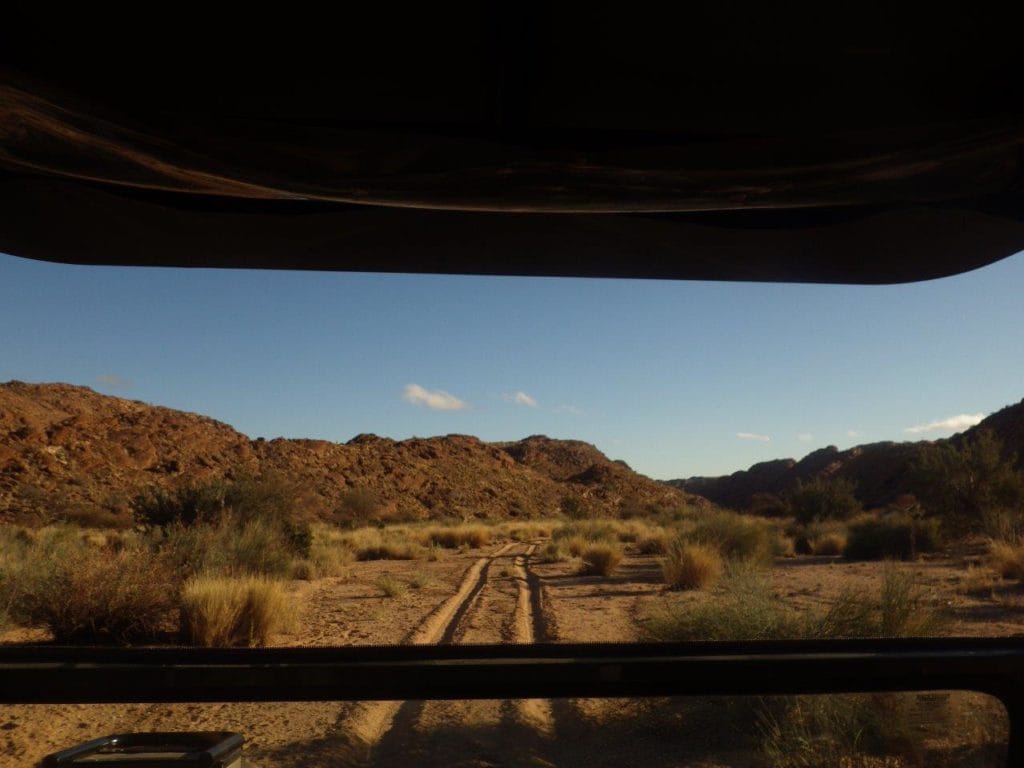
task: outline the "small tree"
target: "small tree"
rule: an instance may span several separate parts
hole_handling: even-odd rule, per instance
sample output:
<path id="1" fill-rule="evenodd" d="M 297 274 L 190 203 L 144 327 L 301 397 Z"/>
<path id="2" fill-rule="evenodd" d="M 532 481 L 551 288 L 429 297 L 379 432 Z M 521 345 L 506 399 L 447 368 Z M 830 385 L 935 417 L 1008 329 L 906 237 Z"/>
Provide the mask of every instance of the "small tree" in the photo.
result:
<path id="1" fill-rule="evenodd" d="M 814 478 L 806 482 L 798 480 L 786 495 L 785 500 L 790 513 L 801 523 L 805 524 L 818 520 L 836 519 L 845 520 L 862 511 L 862 507 L 854 492 L 855 486 L 853 482 L 845 478 L 834 477 L 830 478 Z"/>
<path id="2" fill-rule="evenodd" d="M 1024 473 L 1016 469 L 1016 456 L 1004 455 L 1002 443 L 991 430 L 980 430 L 958 447 L 947 441 L 926 446 L 913 468 L 913 480 L 916 495 L 930 514 L 941 516 L 948 526 L 964 530 L 977 530 L 981 528 L 988 514 L 994 510 L 1014 510 L 1019 514 L 1024 508 Z"/>

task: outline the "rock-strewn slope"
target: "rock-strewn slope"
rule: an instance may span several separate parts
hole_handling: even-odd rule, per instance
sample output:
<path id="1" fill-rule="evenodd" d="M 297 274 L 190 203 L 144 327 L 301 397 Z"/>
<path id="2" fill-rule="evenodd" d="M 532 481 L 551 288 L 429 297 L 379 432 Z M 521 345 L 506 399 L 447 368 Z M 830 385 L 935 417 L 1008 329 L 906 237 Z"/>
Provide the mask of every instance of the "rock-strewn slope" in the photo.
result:
<path id="1" fill-rule="evenodd" d="M 146 488 L 220 477 L 270 474 L 294 485 L 315 514 L 331 515 L 351 488 L 368 489 L 381 503 L 382 514 L 408 519 L 452 516 L 498 518 L 555 513 L 565 495 L 576 495 L 596 511 L 615 512 L 624 504 L 678 505 L 688 503 L 707 506 L 707 502 L 633 472 L 623 463 L 610 460 L 590 444 L 534 436 L 518 442 L 489 444 L 467 435 L 395 440 L 362 434 L 343 444 L 317 440 L 252 440 L 227 425 L 204 416 L 99 394 L 87 388 L 63 384 L 31 384 L 11 382 L 0 385 L 0 519 L 13 519 L 39 513 L 58 516 L 70 509 L 126 512 L 132 497 Z"/>

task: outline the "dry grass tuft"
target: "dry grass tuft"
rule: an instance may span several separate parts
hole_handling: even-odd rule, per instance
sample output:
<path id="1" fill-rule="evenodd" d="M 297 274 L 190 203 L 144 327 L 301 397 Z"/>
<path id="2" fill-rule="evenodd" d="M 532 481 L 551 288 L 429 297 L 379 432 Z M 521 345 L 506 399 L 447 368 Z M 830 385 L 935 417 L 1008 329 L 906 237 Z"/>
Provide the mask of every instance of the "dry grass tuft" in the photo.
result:
<path id="1" fill-rule="evenodd" d="M 847 542 L 847 538 L 845 534 L 836 532 L 832 533 L 826 533 L 810 541 L 811 550 L 814 555 L 831 556 L 835 556 L 842 555 L 846 547 Z"/>
<path id="2" fill-rule="evenodd" d="M 991 542 L 988 561 L 991 568 L 1002 578 L 1019 580 L 1024 579 L 1024 544 L 996 540 Z"/>
<path id="3" fill-rule="evenodd" d="M 231 577 L 197 576 L 188 581 L 182 590 L 181 603 L 181 620 L 183 633 L 194 644 L 206 647 L 264 646 L 273 635 L 286 629 L 292 623 L 291 605 L 283 582 L 259 576 Z"/>
<path id="4" fill-rule="evenodd" d="M 390 574 L 383 574 L 376 580 L 375 584 L 387 597 L 394 598 L 402 597 L 407 591 L 408 585 L 398 579 Z"/>
<path id="5" fill-rule="evenodd" d="M 581 553 L 582 560 L 581 573 L 586 574 L 594 574 L 607 577 L 612 575 L 620 563 L 623 557 L 623 553 L 619 545 L 608 543 L 594 543 L 586 546 Z"/>
<path id="6" fill-rule="evenodd" d="M 671 589 L 686 590 L 706 588 L 716 583 L 723 573 L 723 559 L 715 547 L 698 544 L 689 544 L 678 538 L 669 544 L 662 566 L 662 570 L 665 582 Z"/>

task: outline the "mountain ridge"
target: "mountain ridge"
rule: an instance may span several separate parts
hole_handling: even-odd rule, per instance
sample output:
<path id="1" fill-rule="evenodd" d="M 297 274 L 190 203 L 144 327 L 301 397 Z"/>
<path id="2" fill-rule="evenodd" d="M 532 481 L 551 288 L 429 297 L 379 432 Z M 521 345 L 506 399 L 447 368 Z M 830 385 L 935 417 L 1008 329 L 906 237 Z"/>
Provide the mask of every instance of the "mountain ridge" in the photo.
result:
<path id="1" fill-rule="evenodd" d="M 902 442 L 888 441 L 863 444 L 840 451 L 835 445 L 817 449 L 798 460 L 793 458 L 775 459 L 757 463 L 746 469 L 724 476 L 683 478 L 664 481 L 669 485 L 706 498 L 716 504 L 736 509 L 750 509 L 755 493 L 781 495 L 797 481 L 834 476 L 854 481 L 858 498 L 867 507 L 884 506 L 909 489 L 907 479 L 912 466 L 924 448 L 937 443 L 949 442 L 957 446 L 982 430 L 990 430 L 1001 440 L 1005 454 L 1016 454 L 1018 466 L 1024 467 L 1024 399 L 992 413 L 975 426 L 947 438 Z"/>
<path id="2" fill-rule="evenodd" d="M 250 438 L 227 424 L 207 416 L 98 393 L 87 387 L 57 383 L 10 382 L 0 384 L 0 520 L 63 515 L 83 509 L 128 516 L 133 496 L 152 488 L 245 475 L 282 477 L 302 492 L 305 507 L 325 519 L 336 513 L 348 492 L 360 488 L 379 502 L 379 516 L 384 519 L 477 518 L 531 517 L 556 513 L 565 496 L 574 496 L 595 513 L 612 514 L 628 506 L 711 506 L 709 502 L 632 471 L 624 462 L 612 460 L 588 443 L 534 435 L 519 441 L 488 443 L 468 434 L 399 440 L 362 433 L 343 443 L 314 439 Z"/>

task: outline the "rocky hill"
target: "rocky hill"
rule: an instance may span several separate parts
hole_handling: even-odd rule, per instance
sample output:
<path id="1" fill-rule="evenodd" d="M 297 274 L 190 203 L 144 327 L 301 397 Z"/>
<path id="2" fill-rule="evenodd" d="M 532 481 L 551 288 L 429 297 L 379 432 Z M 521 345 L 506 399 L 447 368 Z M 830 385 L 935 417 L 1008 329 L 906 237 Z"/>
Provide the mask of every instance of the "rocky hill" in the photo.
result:
<path id="1" fill-rule="evenodd" d="M 87 388 L 63 384 L 6 383 L 0 385 L 0 519 L 61 518 L 87 519 L 105 514 L 127 515 L 133 496 L 146 489 L 217 478 L 273 475 L 301 490 L 304 502 L 315 515 L 330 516 L 354 488 L 364 490 L 378 502 L 381 516 L 408 519 L 445 517 L 500 518 L 553 514 L 566 496 L 578 497 L 584 507 L 613 514 L 623 507 L 696 505 L 709 506 L 708 502 L 635 473 L 622 462 L 612 461 L 590 444 L 535 436 L 511 443 L 486 443 L 467 435 L 397 440 L 362 434 L 343 444 L 319 440 L 251 439 L 223 423 L 204 416 L 99 394 Z"/>
<path id="2" fill-rule="evenodd" d="M 914 442 L 884 442 L 862 445 L 841 451 L 832 446 L 812 452 L 800 460 L 780 459 L 756 464 L 745 470 L 721 477 L 697 477 L 668 481 L 672 486 L 704 497 L 718 504 L 736 509 L 748 509 L 755 493 L 781 494 L 799 480 L 830 476 L 844 477 L 854 481 L 860 501 L 867 507 L 884 505 L 909 489 L 908 473 L 923 447 L 932 444 L 927 441 Z M 1016 455 L 1018 463 L 1024 469 L 1024 399 L 989 416 L 976 426 L 948 439 L 956 445 L 981 430 L 990 430 L 1000 439 L 1007 455 Z"/>

